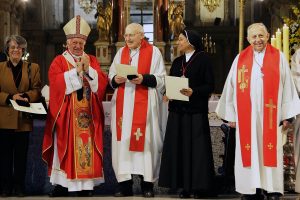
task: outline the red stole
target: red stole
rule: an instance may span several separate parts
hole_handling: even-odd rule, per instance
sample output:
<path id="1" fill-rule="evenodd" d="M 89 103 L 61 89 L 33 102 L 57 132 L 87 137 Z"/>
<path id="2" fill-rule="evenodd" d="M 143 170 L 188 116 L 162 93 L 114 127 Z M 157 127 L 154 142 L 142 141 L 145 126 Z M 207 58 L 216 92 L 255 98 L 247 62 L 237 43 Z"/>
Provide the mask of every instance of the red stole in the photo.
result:
<path id="1" fill-rule="evenodd" d="M 135 92 L 135 99 L 134 104 L 132 124 L 129 150 L 134 151 L 143 152 L 144 148 L 146 128 L 147 117 L 148 105 L 148 87 L 144 86 L 140 84 L 141 85 L 136 85 Z M 149 74 L 150 72 L 152 57 L 153 50 L 153 46 L 144 40 L 142 40 L 139 56 L 138 65 L 138 74 Z M 123 114 L 124 96 L 125 88 L 125 82 L 118 87 L 116 102 L 116 123 L 117 137 L 117 141 L 121 141 L 122 128 Z M 130 51 L 127 45 L 123 49 L 121 57 L 121 64 L 128 64 L 130 57 Z"/>
<path id="2" fill-rule="evenodd" d="M 263 119 L 263 158 L 265 166 L 273 167 L 277 167 L 277 123 L 278 101 L 279 79 L 280 54 L 278 50 L 268 44 L 266 50 L 264 57 L 262 69 L 263 77 L 264 106 L 263 111 L 264 114 Z M 253 61 L 253 47 L 249 46 L 240 53 L 238 62 L 237 75 L 237 101 L 238 123 L 239 127 L 241 151 L 243 166 L 246 167 L 251 167 L 251 104 L 250 93 L 251 77 Z"/>

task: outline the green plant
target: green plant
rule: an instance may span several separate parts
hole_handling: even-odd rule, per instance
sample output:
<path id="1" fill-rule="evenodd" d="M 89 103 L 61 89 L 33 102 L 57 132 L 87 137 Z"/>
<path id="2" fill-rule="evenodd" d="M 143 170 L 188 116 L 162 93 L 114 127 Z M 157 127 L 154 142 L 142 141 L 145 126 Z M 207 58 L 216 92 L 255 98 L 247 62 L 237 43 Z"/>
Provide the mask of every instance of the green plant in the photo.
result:
<path id="1" fill-rule="evenodd" d="M 291 6 L 291 13 L 289 17 L 283 17 L 283 19 L 284 23 L 288 25 L 290 29 L 289 36 L 290 48 L 290 52 L 291 56 L 299 47 L 300 49 L 300 0 L 298 0 L 296 1 L 298 2 Z"/>

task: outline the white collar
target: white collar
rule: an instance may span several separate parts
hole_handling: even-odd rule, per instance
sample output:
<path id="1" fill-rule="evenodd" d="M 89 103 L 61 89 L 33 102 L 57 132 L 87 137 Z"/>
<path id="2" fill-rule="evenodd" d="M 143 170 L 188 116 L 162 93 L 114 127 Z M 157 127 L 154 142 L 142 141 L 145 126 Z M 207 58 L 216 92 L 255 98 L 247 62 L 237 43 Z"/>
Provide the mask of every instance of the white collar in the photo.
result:
<path id="1" fill-rule="evenodd" d="M 191 58 L 195 51 L 196 50 L 191 51 L 193 52 L 185 53 L 186 62 L 188 62 L 190 58 Z"/>

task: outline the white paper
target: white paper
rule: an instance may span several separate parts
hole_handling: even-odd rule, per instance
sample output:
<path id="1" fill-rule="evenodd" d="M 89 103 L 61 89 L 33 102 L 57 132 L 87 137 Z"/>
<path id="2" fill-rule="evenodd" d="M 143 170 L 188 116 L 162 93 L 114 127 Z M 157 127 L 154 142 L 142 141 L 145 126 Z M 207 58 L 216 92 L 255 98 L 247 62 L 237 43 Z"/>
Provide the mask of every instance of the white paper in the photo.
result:
<path id="1" fill-rule="evenodd" d="M 189 97 L 182 94 L 180 92 L 181 89 L 185 89 L 189 88 L 188 79 L 186 78 L 170 76 L 165 76 L 166 95 L 169 99 L 171 99 L 185 101 L 189 101 Z"/>
<path id="2" fill-rule="evenodd" d="M 118 76 L 123 76 L 121 77 L 127 78 L 127 75 L 135 75 L 139 74 L 137 72 L 137 68 L 133 66 L 129 65 L 121 64 L 116 64 L 116 71 Z"/>
<path id="3" fill-rule="evenodd" d="M 46 110 L 44 108 L 42 103 L 30 103 L 30 107 L 20 106 L 13 100 L 10 100 L 12 105 L 14 109 L 19 111 L 31 113 L 38 114 L 47 114 Z"/>

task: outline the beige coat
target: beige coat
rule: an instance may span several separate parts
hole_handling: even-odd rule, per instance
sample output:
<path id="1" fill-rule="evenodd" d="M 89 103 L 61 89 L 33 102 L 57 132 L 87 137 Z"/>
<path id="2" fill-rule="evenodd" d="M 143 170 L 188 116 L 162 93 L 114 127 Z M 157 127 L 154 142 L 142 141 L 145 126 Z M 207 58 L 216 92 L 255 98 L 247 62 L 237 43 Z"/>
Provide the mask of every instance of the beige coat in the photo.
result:
<path id="1" fill-rule="evenodd" d="M 29 97 L 31 102 L 35 102 L 39 99 L 41 94 L 40 92 L 41 88 L 40 69 L 38 64 L 32 63 L 31 66 L 31 87 L 29 87 L 28 68 L 28 62 L 23 62 L 22 69 L 22 77 L 18 88 L 16 88 L 14 81 L 13 74 L 10 68 L 7 64 L 7 62 L 0 62 L 0 129 L 15 129 L 15 131 L 32 131 L 32 119 L 27 118 L 24 113 L 14 110 L 13 107 L 6 104 L 6 100 L 9 95 L 13 95 L 17 93 L 26 93 Z"/>

